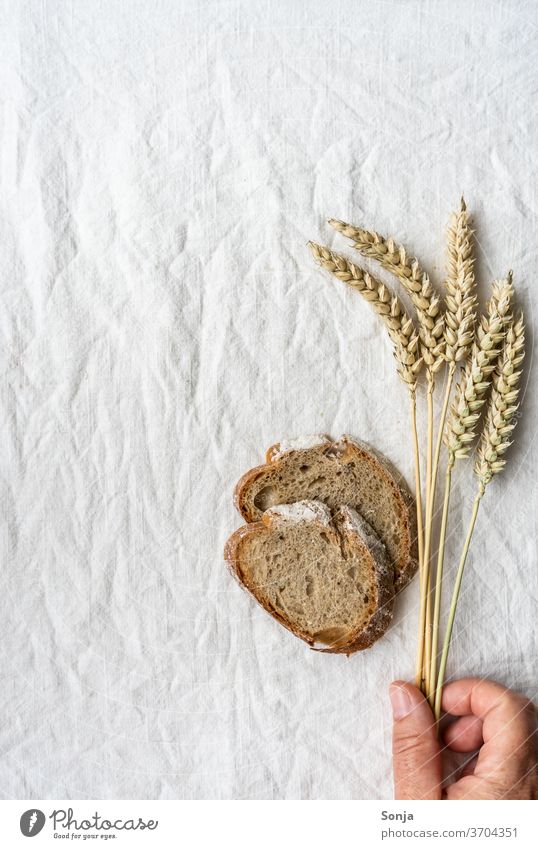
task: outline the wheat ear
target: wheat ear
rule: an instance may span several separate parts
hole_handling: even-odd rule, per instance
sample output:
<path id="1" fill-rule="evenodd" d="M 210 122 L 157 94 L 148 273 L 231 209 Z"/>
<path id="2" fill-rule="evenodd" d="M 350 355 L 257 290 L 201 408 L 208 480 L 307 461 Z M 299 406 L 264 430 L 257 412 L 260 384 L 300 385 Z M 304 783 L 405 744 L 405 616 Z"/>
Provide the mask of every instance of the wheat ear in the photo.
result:
<path id="1" fill-rule="evenodd" d="M 443 438 L 448 451 L 441 525 L 436 570 L 432 632 L 432 646 L 428 688 L 431 700 L 435 702 L 436 673 L 445 546 L 452 476 L 452 472 L 456 459 L 467 457 L 476 436 L 476 429 L 491 383 L 491 375 L 496 366 L 505 333 L 505 326 L 511 320 L 510 309 L 513 290 L 510 274 L 507 279 L 493 284 L 492 296 L 488 304 L 488 310 L 478 326 L 471 357 L 467 362 L 463 375 L 456 389 L 456 396 Z"/>
<path id="2" fill-rule="evenodd" d="M 499 473 L 504 468 L 506 461 L 504 455 L 511 444 L 510 437 L 517 423 L 515 416 L 518 409 L 519 386 L 521 374 L 520 366 L 524 358 L 525 331 L 523 316 L 521 313 L 517 321 L 508 328 L 502 355 L 493 376 L 493 389 L 486 416 L 485 424 L 478 447 L 478 456 L 475 466 L 475 472 L 479 485 L 479 492 L 483 493 L 487 485 L 495 474 Z"/>
<path id="3" fill-rule="evenodd" d="M 473 268 L 472 245 L 472 232 L 468 210 L 462 197 L 459 212 L 452 213 L 447 233 L 447 264 L 445 286 L 444 338 L 445 342 L 444 357 L 449 366 L 444 399 L 442 405 L 435 450 L 432 464 L 429 491 L 426 506 L 424 556 L 424 567 L 419 628 L 419 645 L 417 655 L 417 679 L 419 667 L 423 670 L 426 677 L 424 688 L 428 695 L 433 653 L 429 603 L 430 599 L 430 554 L 436 487 L 443 433 L 456 365 L 468 357 L 473 340 L 476 305 L 476 288 Z M 421 637 L 421 626 L 425 636 Z"/>
<path id="4" fill-rule="evenodd" d="M 467 457 L 476 434 L 476 427 L 491 381 L 491 376 L 496 367 L 505 333 L 505 328 L 513 320 L 510 312 L 513 293 L 512 276 L 510 272 L 505 280 L 493 282 L 492 295 L 488 303 L 487 314 L 483 316 L 477 327 L 471 357 L 467 362 L 461 379 L 457 387 L 455 401 L 451 409 L 451 417 L 448 422 L 444 437 L 448 452 L 448 463 L 453 467 L 455 459 Z"/>
<path id="5" fill-rule="evenodd" d="M 422 365 L 422 360 L 418 353 L 419 342 L 412 320 L 399 300 L 386 286 L 366 271 L 328 248 L 309 241 L 309 247 L 314 257 L 324 269 L 359 292 L 370 304 L 383 321 L 393 343 L 395 357 L 398 364 L 398 373 L 411 392 L 415 392 L 417 375 Z"/>
<path id="6" fill-rule="evenodd" d="M 439 296 L 434 291 L 427 274 L 422 268 L 417 259 L 409 255 L 404 246 L 396 243 L 392 237 L 385 238 L 374 231 L 370 231 L 335 219 L 329 219 L 329 224 L 352 241 L 353 247 L 364 256 L 376 260 L 381 266 L 394 274 L 401 282 L 415 307 L 417 314 L 422 356 L 427 368 L 429 381 L 434 380 L 434 375 L 442 365 L 444 344 L 443 329 L 443 320 Z"/>
<path id="7" fill-rule="evenodd" d="M 508 327 L 502 350 L 492 376 L 493 386 L 478 449 L 475 471 L 478 483 L 478 489 L 473 505 L 470 523 L 461 556 L 456 577 L 443 645 L 438 677 L 434 708 L 436 719 L 440 717 L 442 690 L 458 600 L 467 556 L 480 504 L 486 488 L 491 479 L 504 468 L 506 461 L 505 454 L 511 443 L 511 436 L 516 425 L 521 373 L 520 366 L 524 359 L 525 331 L 522 313 L 517 321 L 511 323 Z"/>
<path id="8" fill-rule="evenodd" d="M 394 355 L 397 361 L 399 374 L 410 392 L 411 408 L 411 421 L 415 470 L 415 485 L 419 558 L 419 565 L 423 563 L 423 524 L 420 468 L 416 414 L 416 380 L 423 361 L 419 354 L 419 341 L 411 319 L 397 297 L 382 283 L 366 271 L 328 248 L 310 241 L 308 245 L 315 260 L 326 270 L 359 292 L 370 304 L 381 318 L 393 343 Z"/>

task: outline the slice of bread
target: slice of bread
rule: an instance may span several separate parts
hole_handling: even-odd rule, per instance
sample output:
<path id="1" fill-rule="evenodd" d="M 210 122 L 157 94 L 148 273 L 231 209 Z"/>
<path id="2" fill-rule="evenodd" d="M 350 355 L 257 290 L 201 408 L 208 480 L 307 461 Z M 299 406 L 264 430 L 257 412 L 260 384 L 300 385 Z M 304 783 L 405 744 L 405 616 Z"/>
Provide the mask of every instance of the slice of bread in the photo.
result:
<path id="1" fill-rule="evenodd" d="M 393 570 L 382 542 L 365 520 L 353 508 L 341 507 L 335 511 L 332 518 L 330 510 L 320 502 L 307 500 L 298 503 L 278 506 L 266 511 L 260 521 L 240 527 L 228 540 L 225 551 L 225 558 L 238 580 L 272 616 L 297 636 L 319 651 L 348 654 L 367 648 L 385 632 L 391 621 L 394 601 Z"/>
<path id="2" fill-rule="evenodd" d="M 321 501 L 333 510 L 342 505 L 350 506 L 366 519 L 384 543 L 394 568 L 396 592 L 402 589 L 414 575 L 418 566 L 417 538 L 414 500 L 402 479 L 395 476 L 386 460 L 365 444 L 345 435 L 335 441 L 320 434 L 273 445 L 267 452 L 265 465 L 250 470 L 238 482 L 235 492 L 235 504 L 247 522 L 258 522 L 265 510 L 275 505 L 310 499 Z"/>

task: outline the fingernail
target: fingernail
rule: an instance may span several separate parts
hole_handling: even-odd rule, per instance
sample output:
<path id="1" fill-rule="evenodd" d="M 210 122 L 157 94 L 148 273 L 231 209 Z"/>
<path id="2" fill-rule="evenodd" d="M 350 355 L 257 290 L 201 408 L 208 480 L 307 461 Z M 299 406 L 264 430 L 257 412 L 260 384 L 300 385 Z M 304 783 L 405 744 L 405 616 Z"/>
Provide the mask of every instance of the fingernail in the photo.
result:
<path id="1" fill-rule="evenodd" d="M 393 716 L 394 720 L 399 720 L 407 716 L 414 709 L 414 703 L 405 685 L 405 682 L 394 682 L 390 687 L 389 692 L 392 706 Z"/>

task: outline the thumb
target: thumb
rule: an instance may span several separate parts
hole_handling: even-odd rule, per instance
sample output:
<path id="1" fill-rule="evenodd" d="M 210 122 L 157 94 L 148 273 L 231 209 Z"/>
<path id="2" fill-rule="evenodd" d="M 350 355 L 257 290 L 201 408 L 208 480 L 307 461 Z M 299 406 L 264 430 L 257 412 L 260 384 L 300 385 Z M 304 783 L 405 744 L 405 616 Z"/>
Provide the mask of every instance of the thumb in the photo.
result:
<path id="1" fill-rule="evenodd" d="M 395 799 L 407 800 L 418 799 L 441 799 L 441 761 L 440 748 L 437 738 L 434 718 L 427 702 L 418 688 L 403 681 L 396 681 L 391 684 L 390 692 L 393 714 L 393 762 L 395 793 Z"/>

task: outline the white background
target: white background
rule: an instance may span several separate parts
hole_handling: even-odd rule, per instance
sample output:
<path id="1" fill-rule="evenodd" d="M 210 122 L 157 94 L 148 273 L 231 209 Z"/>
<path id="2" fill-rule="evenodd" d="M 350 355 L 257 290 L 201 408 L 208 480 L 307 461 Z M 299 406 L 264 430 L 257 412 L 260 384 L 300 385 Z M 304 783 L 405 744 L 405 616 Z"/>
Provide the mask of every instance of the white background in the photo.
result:
<path id="1" fill-rule="evenodd" d="M 381 324 L 359 297 L 315 268 L 305 245 L 310 237 L 346 249 L 324 221 L 331 215 L 392 233 L 418 254 L 441 287 L 445 225 L 463 190 L 475 218 L 480 289 L 511 267 L 530 330 L 524 411 L 506 473 L 490 486 L 481 511 L 464 584 L 449 672 L 490 675 L 533 696 L 536 606 L 536 395 L 531 353 L 537 265 L 536 8 L 532 2 L 301 2 L 97 2 L 3 2 L 1 6 L 2 108 L 1 169 L 1 466 L 2 552 L 0 640 L 2 658 L 0 794 L 5 798 L 305 799 L 391 798 L 389 680 L 413 675 L 418 591 L 416 582 L 400 600 L 393 628 L 373 649 L 349 658 L 316 654 L 281 628 L 233 583 L 221 559 L 225 538 L 240 522 L 230 499 L 235 480 L 280 438 L 315 432 L 353 433 L 384 451 L 412 483 L 407 401 Z M 457 467 L 446 565 L 450 579 L 474 488 L 469 464 Z"/>

